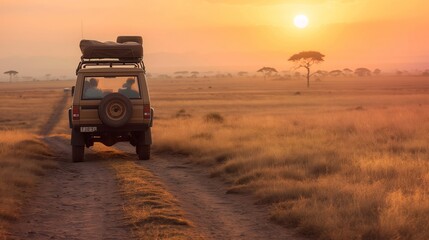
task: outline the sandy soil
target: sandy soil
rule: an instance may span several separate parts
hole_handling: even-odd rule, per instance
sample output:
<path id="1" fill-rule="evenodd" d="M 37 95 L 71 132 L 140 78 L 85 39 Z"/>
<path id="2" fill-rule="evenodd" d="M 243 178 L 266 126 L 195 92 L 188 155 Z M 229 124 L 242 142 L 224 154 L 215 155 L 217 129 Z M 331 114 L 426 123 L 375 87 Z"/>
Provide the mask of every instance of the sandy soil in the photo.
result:
<path id="1" fill-rule="evenodd" d="M 34 191 L 34 197 L 28 200 L 20 220 L 11 231 L 11 239 L 131 239 L 130 228 L 125 224 L 122 208 L 123 203 L 112 170 L 108 168 L 103 159 L 91 158 L 91 153 L 87 154 L 85 163 L 70 163 L 71 155 L 69 141 L 60 137 L 45 137 L 45 142 L 51 146 L 61 158 L 58 169 L 52 171 Z M 288 230 L 269 222 L 268 217 L 268 209 L 263 206 L 254 204 L 254 200 L 246 195 L 226 194 L 227 185 L 216 179 L 210 178 L 207 169 L 190 164 L 184 158 L 172 156 L 158 156 L 154 155 L 152 160 L 138 162 L 151 171 L 162 180 L 172 194 L 176 197 L 187 216 L 195 225 L 198 231 L 209 239 L 300 239 Z M 55 108 L 45 128 L 41 130 L 41 134 L 48 136 L 58 122 L 59 117 L 66 107 L 67 98 L 63 97 Z M 135 149 L 128 144 L 119 144 L 117 148 L 130 153 L 135 153 Z M 124 159 L 108 159 L 120 161 Z"/>

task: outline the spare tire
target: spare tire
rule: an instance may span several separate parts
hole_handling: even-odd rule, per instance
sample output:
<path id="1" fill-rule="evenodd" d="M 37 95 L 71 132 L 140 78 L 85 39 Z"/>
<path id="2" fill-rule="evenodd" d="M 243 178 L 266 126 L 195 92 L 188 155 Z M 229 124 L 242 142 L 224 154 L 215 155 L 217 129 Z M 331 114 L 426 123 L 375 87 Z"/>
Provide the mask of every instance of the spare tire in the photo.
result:
<path id="1" fill-rule="evenodd" d="M 100 103 L 98 110 L 98 113 L 101 121 L 108 126 L 113 127 L 121 127 L 128 123 L 132 115 L 132 105 L 129 99 L 125 96 L 119 93 L 111 93 L 103 98 Z"/>

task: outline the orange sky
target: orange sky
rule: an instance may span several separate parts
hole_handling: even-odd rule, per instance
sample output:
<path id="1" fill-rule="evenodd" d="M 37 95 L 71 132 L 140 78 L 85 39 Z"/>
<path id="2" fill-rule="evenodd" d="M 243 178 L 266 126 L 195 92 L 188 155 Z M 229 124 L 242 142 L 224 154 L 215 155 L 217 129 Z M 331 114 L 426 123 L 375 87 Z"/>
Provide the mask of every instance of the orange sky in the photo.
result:
<path id="1" fill-rule="evenodd" d="M 102 0 L 81 1 L 59 0 L 53 1 L 49 0 L 0 0 L 0 27 L 2 34 L 0 41 L 0 71 L 15 69 L 19 71 L 21 76 L 42 76 L 46 74 L 72 76 L 80 55 L 78 45 L 82 35 L 81 24 L 84 38 L 106 41 L 115 39 L 117 35 L 126 34 L 142 35 L 144 39 L 145 61 L 150 72 L 185 70 L 253 71 L 262 66 L 272 66 L 280 70 L 289 70 L 292 66 L 286 61 L 292 54 L 305 50 L 316 50 L 326 54 L 326 62 L 318 67 L 329 70 L 346 67 L 353 68 L 362 66 L 372 68 L 379 67 L 386 70 L 404 69 L 429 68 L 429 1 L 419 0 L 400 1 L 396 0 L 248 0 L 126 0 L 114 1 Z M 298 14 L 306 14 L 311 21 L 307 29 L 298 29 L 293 26 L 293 17 Z"/>

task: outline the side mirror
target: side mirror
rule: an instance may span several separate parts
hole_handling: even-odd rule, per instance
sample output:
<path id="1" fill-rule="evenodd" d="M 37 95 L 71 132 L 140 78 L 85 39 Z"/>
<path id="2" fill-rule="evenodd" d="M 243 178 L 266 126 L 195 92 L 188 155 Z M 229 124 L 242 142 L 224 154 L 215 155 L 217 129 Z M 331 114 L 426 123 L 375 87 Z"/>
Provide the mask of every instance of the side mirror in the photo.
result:
<path id="1" fill-rule="evenodd" d="M 75 88 L 75 86 L 72 86 L 71 91 L 71 96 L 74 96 Z"/>

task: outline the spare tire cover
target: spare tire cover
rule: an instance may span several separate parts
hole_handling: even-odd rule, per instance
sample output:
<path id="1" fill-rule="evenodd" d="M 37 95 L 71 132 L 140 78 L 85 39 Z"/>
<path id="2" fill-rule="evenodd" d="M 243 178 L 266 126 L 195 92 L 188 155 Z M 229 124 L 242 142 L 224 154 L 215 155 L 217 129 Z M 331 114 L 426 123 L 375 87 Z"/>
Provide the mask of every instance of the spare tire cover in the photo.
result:
<path id="1" fill-rule="evenodd" d="M 111 93 L 103 98 L 100 103 L 98 110 L 98 113 L 101 121 L 108 126 L 113 127 L 121 127 L 128 123 L 132 115 L 132 105 L 129 99 L 125 96 L 121 94 L 117 93 Z"/>

